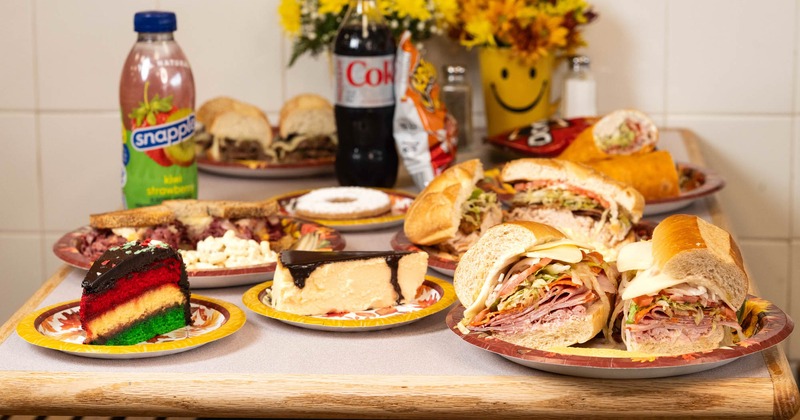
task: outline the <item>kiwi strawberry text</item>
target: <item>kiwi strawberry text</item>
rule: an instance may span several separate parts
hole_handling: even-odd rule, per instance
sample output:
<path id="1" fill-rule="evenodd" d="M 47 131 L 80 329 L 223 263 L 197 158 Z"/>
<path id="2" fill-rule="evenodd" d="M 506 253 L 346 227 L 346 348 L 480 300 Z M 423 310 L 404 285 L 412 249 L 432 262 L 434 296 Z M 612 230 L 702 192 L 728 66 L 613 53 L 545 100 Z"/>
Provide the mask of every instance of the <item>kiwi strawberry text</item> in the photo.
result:
<path id="1" fill-rule="evenodd" d="M 195 115 L 192 114 L 182 119 L 172 122 L 155 126 L 140 127 L 133 130 L 131 137 L 133 147 L 139 151 L 144 151 L 162 148 L 166 147 L 170 145 L 180 143 L 191 138 L 194 133 L 195 127 Z"/>

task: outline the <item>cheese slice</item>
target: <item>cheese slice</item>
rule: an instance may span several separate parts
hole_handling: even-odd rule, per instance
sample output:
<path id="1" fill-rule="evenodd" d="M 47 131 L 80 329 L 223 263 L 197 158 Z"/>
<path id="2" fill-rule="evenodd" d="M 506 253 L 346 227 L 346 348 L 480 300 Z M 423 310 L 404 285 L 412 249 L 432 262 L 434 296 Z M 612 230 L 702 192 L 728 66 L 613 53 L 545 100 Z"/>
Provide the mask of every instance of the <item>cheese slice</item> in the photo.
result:
<path id="1" fill-rule="evenodd" d="M 500 260 L 490 269 L 481 289 L 480 290 L 474 301 L 464 312 L 464 318 L 468 320 L 472 320 L 472 318 L 485 308 L 485 302 L 491 292 L 497 284 L 500 273 L 501 270 L 509 265 L 517 259 L 517 255 L 504 261 Z"/>
<path id="2" fill-rule="evenodd" d="M 621 272 L 633 270 L 645 270 L 653 265 L 652 248 L 652 241 L 642 241 L 627 244 L 620 248 L 617 258 L 617 269 Z"/>
<path id="3" fill-rule="evenodd" d="M 628 300 L 639 296 L 652 295 L 663 289 L 671 287 L 684 282 L 686 280 L 676 279 L 664 273 L 657 272 L 655 269 L 648 269 L 638 274 L 628 285 L 622 293 L 622 300 Z"/>
<path id="4" fill-rule="evenodd" d="M 528 252 L 524 254 L 528 257 L 537 258 L 547 258 L 573 264 L 580 262 L 584 258 L 580 248 L 574 245 L 561 245 L 559 246 L 546 249 Z"/>
<path id="5" fill-rule="evenodd" d="M 583 244 L 573 240 L 565 238 L 536 245 L 531 248 L 530 251 L 535 251 L 553 248 L 565 245 L 571 245 L 590 250 L 594 248 L 587 244 Z"/>

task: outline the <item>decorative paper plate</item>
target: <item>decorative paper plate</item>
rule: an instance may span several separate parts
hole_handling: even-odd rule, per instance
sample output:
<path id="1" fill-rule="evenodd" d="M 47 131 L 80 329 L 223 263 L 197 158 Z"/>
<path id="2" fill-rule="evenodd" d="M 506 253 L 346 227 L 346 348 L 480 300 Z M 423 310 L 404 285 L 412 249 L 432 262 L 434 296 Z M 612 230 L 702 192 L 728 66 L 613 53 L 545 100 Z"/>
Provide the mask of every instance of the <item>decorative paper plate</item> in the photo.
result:
<path id="1" fill-rule="evenodd" d="M 402 230 L 394 235 L 390 242 L 392 248 L 397 251 L 417 251 L 421 250 L 426 251 L 429 255 L 428 262 L 428 266 L 432 269 L 443 274 L 453 277 L 458 262 L 453 255 L 442 252 L 431 247 L 417 245 L 411 242 Z M 638 240 L 648 240 L 652 238 L 652 234 L 655 227 L 655 223 L 647 221 L 643 221 L 633 226 Z"/>
<path id="2" fill-rule="evenodd" d="M 109 359 L 130 359 L 155 357 L 183 352 L 223 338 L 236 332 L 244 325 L 246 318 L 244 312 L 237 306 L 224 301 L 202 296 L 192 295 L 191 299 L 192 317 L 193 325 L 154 338 L 146 342 L 127 346 L 109 346 L 84 344 L 85 334 L 80 325 L 79 312 L 80 299 L 57 304 L 41 309 L 26 316 L 17 326 L 17 332 L 21 338 L 33 345 L 56 350 L 83 357 Z"/>
<path id="3" fill-rule="evenodd" d="M 442 252 L 430 247 L 417 245 L 413 243 L 408 239 L 403 230 L 399 230 L 393 237 L 390 243 L 392 248 L 397 251 L 424 251 L 429 254 L 428 265 L 431 269 L 451 277 L 453 276 L 457 263 L 457 259 L 453 255 Z"/>
<path id="4" fill-rule="evenodd" d="M 334 170 L 334 158 L 313 159 L 295 163 L 271 163 L 264 161 L 254 161 L 219 162 L 203 157 L 198 157 L 197 162 L 198 168 L 203 171 L 220 175 L 251 178 L 284 178 L 310 176 L 326 174 L 331 174 Z"/>
<path id="5" fill-rule="evenodd" d="M 276 262 L 243 267 L 194 270 L 187 270 L 192 289 L 227 287 L 258 283 L 272 278 L 276 267 Z M 288 217 L 284 217 L 282 221 L 286 234 L 296 237 L 310 245 L 300 248 L 321 251 L 332 251 L 345 249 L 345 241 L 339 232 L 334 229 L 319 225 L 313 222 Z M 63 235 L 54 245 L 53 250 L 54 254 L 65 263 L 79 269 L 88 270 L 94 261 L 80 251 L 85 237 L 97 231 L 90 227 L 85 226 Z"/>
<path id="6" fill-rule="evenodd" d="M 325 226 L 331 227 L 343 232 L 358 231 L 369 231 L 402 225 L 408 208 L 414 199 L 416 195 L 406 192 L 397 190 L 385 189 L 379 189 L 389 195 L 392 207 L 389 212 L 378 216 L 365 218 L 337 220 L 331 219 L 310 219 L 315 222 Z M 313 190 L 308 189 L 289 193 L 273 197 L 278 203 L 282 214 L 290 216 L 296 216 L 294 209 L 298 198 L 303 195 Z"/>
<path id="7" fill-rule="evenodd" d="M 269 291 L 272 285 L 271 281 L 255 286 L 246 292 L 243 297 L 243 302 L 248 308 L 257 313 L 288 324 L 308 329 L 339 332 L 372 331 L 393 328 L 405 325 L 441 311 L 450 306 L 456 299 L 455 292 L 451 284 L 443 280 L 427 275 L 415 302 L 387 308 L 366 311 L 331 314 L 323 316 L 303 316 L 276 310 L 269 304 Z"/>
<path id="8" fill-rule="evenodd" d="M 460 303 L 449 312 L 446 321 L 451 330 L 463 340 L 484 350 L 495 353 L 515 363 L 540 370 L 567 375 L 593 378 L 626 379 L 652 378 L 673 376 L 694 373 L 712 369 L 731 362 L 739 358 L 765 350 L 783 341 L 793 331 L 793 321 L 780 309 L 766 300 L 750 296 L 747 302 L 749 313 L 743 323 L 743 330 L 755 330 L 749 337 L 732 346 L 719 348 L 708 352 L 701 352 L 675 356 L 658 356 L 626 352 L 622 346 L 612 347 L 603 343 L 602 338 L 596 338 L 583 347 L 565 347 L 543 351 L 519 346 L 479 333 L 471 333 L 464 335 L 457 327 L 458 322 L 462 319 L 464 308 Z"/>
<path id="9" fill-rule="evenodd" d="M 663 213 L 671 212 L 688 206 L 696 200 L 710 195 L 720 190 L 725 186 L 725 182 L 722 177 L 712 170 L 688 163 L 680 163 L 676 163 L 681 183 L 681 191 L 678 197 L 647 201 L 643 212 L 645 216 Z"/>

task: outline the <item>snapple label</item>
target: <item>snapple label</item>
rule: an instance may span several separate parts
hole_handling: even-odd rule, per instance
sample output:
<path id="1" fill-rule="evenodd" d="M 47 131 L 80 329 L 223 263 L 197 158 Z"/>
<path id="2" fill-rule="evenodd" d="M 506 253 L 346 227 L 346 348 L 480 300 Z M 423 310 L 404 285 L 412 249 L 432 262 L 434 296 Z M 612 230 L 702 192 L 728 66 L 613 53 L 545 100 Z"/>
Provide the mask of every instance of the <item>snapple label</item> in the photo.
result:
<path id="1" fill-rule="evenodd" d="M 122 180 L 123 204 L 127 208 L 155 205 L 169 199 L 197 198 L 197 170 L 194 139 L 195 123 L 194 107 L 195 93 L 192 73 L 189 64 L 170 32 L 147 33 L 139 31 L 138 38 L 125 63 L 120 82 L 120 99 L 122 126 Z"/>

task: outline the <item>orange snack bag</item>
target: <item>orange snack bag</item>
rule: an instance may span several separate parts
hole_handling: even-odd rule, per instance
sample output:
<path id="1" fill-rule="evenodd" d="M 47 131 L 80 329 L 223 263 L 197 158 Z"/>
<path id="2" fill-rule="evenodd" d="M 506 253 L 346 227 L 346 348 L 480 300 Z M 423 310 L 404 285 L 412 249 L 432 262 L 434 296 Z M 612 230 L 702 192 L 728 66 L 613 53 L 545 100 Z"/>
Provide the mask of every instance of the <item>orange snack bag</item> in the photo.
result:
<path id="1" fill-rule="evenodd" d="M 406 31 L 401 37 L 395 64 L 396 77 L 395 89 L 396 105 L 394 119 L 394 138 L 404 165 L 418 188 L 422 189 L 436 176 L 440 174 L 455 161 L 457 140 L 455 120 L 447 113 L 444 103 L 439 100 L 440 87 L 437 82 L 435 66 L 423 59 L 411 40 L 410 32 Z"/>

